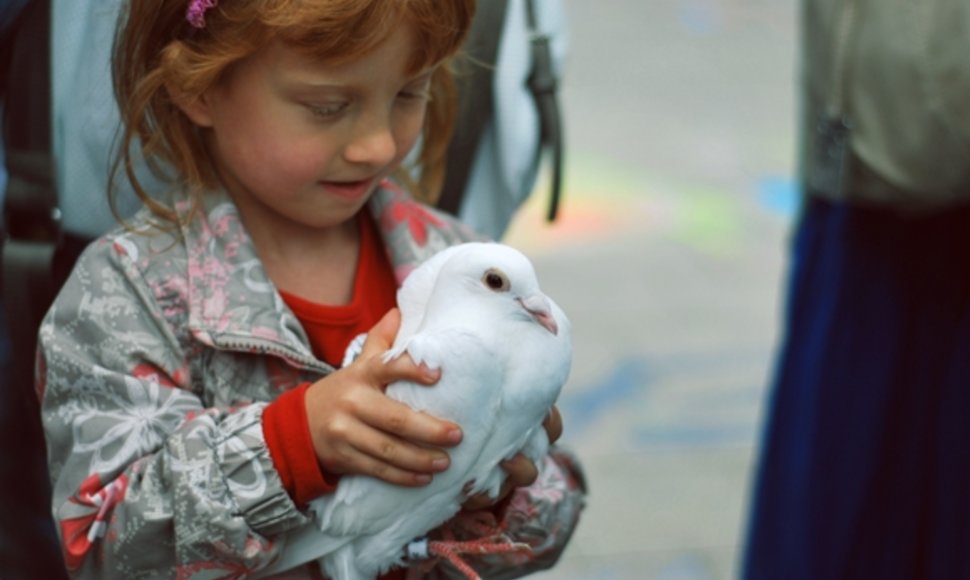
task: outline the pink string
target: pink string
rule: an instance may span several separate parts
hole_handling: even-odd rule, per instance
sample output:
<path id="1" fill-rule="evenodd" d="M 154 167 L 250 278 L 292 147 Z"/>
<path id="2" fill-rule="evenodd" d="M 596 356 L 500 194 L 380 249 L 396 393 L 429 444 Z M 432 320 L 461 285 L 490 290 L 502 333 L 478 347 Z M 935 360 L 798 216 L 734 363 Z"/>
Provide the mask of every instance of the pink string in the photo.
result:
<path id="1" fill-rule="evenodd" d="M 429 541 L 429 554 L 446 559 L 470 580 L 480 580 L 480 577 L 474 569 L 459 556 L 463 554 L 493 554 L 526 551 L 531 551 L 531 547 L 527 544 L 523 543 L 510 542 L 504 535 L 500 535 L 467 542 L 443 541 Z"/>
<path id="2" fill-rule="evenodd" d="M 427 541 L 427 555 L 447 560 L 469 580 L 480 580 L 480 575 L 460 556 L 464 554 L 475 555 L 496 554 L 516 552 L 528 552 L 532 550 L 531 546 L 525 543 L 511 541 L 505 533 L 505 526 L 496 523 L 493 515 L 485 510 L 478 512 L 462 513 L 457 516 L 447 525 L 442 528 L 443 539 Z M 454 530 L 478 536 L 475 540 L 457 541 Z"/>

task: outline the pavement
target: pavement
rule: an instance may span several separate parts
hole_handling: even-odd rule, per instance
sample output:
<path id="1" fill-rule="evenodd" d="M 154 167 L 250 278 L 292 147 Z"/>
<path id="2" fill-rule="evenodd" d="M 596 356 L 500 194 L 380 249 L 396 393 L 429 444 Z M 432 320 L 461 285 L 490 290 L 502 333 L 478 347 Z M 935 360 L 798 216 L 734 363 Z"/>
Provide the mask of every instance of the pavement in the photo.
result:
<path id="1" fill-rule="evenodd" d="M 533 256 L 544 290 L 562 306 L 573 322 L 574 367 L 559 404 L 566 422 L 563 443 L 579 453 L 592 489 L 576 535 L 556 568 L 536 578 L 578 579 L 723 580 L 737 577 L 765 402 L 777 345 L 787 266 L 787 243 L 798 200 L 793 182 L 797 16 L 795 0 L 611 0 L 604 2 L 565 0 L 570 22 L 570 54 L 562 89 L 567 134 L 567 173 L 561 220 L 550 226 L 542 220 L 548 191 L 542 182 L 504 239 Z"/>

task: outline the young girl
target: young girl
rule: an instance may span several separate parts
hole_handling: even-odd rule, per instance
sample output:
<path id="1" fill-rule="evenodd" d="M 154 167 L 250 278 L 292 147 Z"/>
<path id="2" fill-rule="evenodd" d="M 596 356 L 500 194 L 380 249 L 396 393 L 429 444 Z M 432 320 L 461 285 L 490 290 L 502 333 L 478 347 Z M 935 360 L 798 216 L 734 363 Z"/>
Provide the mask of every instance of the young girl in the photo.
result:
<path id="1" fill-rule="evenodd" d="M 433 385 L 438 375 L 403 358 L 385 365 L 380 358 L 397 333 L 396 286 L 413 267 L 443 247 L 476 237 L 467 228 L 417 203 L 389 179 L 401 173 L 401 162 L 421 138 L 419 191 L 431 192 L 438 181 L 453 110 L 448 65 L 469 27 L 475 0 L 131 0 L 124 12 L 115 46 L 114 76 L 124 124 L 120 163 L 146 207 L 126 226 L 89 246 L 41 327 L 39 382 L 54 490 L 54 511 L 70 572 L 91 577 L 241 576 L 260 570 L 279 557 L 287 534 L 311 523 L 303 510 L 308 501 L 333 490 L 342 474 L 366 474 L 405 486 L 425 485 L 449 464 L 445 449 L 461 441 L 460 427 L 409 409 L 383 396 L 383 386 L 400 378 Z M 583 497 L 562 460 L 550 457 L 539 467 L 519 458 L 508 463 L 510 486 L 542 482 L 542 489 L 522 488 L 493 509 L 512 534 L 534 546 L 531 558 L 490 556 L 477 566 L 485 575 L 526 573 L 556 560 L 575 524 Z M 146 191 L 135 168 L 143 160 L 180 186 L 173 192 Z M 368 336 L 357 359 L 342 365 L 347 346 L 362 332 Z M 562 430 L 555 411 L 546 425 L 553 440 Z M 473 497 L 466 509 L 490 503 Z"/>

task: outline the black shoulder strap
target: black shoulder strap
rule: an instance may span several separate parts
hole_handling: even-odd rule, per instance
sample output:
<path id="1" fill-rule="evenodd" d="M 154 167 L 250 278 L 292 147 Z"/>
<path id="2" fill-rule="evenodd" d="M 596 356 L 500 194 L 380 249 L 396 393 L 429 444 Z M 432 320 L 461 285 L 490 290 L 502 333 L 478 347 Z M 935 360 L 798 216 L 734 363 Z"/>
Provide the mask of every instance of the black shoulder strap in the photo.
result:
<path id="1" fill-rule="evenodd" d="M 31 0 L 22 11 L 13 31 L 14 36 L 6 84 L 7 89 L 4 110 L 4 152 L 8 178 L 5 196 L 4 210 L 7 238 L 3 247 L 3 293 L 13 351 L 14 380 L 32 392 L 36 337 L 39 322 L 53 298 L 54 290 L 51 278 L 51 266 L 59 234 L 55 172 L 51 147 L 50 57 L 50 0 Z"/>
<path id="2" fill-rule="evenodd" d="M 532 71 L 528 80 L 528 85 L 535 101 L 539 118 L 542 145 L 550 149 L 552 157 L 551 197 L 547 218 L 550 222 L 556 219 L 561 196 L 563 168 L 563 141 L 561 116 L 557 96 L 557 83 L 553 68 L 549 36 L 541 33 L 538 28 L 537 18 L 535 12 L 534 0 L 526 0 L 527 20 L 532 37 L 531 41 Z"/>
<path id="3" fill-rule="evenodd" d="M 442 193 L 437 206 L 455 216 L 459 211 L 484 128 L 492 117 L 494 108 L 493 95 L 493 71 L 495 66 L 507 9 L 508 0 L 488 0 L 478 3 L 474 19 L 464 49 L 472 66 L 456 75 L 459 98 L 458 122 L 447 152 L 447 164 Z"/>

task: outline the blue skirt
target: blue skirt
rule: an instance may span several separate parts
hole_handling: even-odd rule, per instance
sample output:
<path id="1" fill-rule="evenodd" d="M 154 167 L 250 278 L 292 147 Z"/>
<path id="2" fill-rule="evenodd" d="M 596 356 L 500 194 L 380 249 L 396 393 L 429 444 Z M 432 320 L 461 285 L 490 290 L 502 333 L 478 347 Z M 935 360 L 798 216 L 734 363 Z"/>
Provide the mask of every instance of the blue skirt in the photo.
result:
<path id="1" fill-rule="evenodd" d="M 947 579 L 970 578 L 970 205 L 919 218 L 893 212 L 815 200 L 806 203 L 795 238 L 785 332 L 767 413 L 762 452 L 756 478 L 742 575 L 746 580 Z"/>

